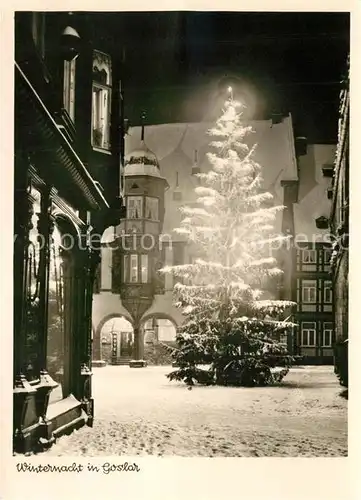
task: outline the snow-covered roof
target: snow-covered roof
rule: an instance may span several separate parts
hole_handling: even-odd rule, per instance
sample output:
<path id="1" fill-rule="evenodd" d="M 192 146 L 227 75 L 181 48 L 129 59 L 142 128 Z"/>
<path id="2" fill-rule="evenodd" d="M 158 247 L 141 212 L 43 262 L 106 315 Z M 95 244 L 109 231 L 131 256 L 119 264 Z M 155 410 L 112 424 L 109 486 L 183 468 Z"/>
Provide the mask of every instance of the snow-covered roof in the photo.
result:
<path id="1" fill-rule="evenodd" d="M 147 146 L 143 139 L 135 150 L 131 150 L 125 157 L 125 165 L 124 176 L 147 175 L 151 176 L 160 177 L 159 165 L 157 157 Z"/>
<path id="2" fill-rule="evenodd" d="M 332 165 L 334 162 L 336 147 L 335 145 L 316 144 L 308 146 L 306 155 L 299 158 L 299 190 L 298 203 L 294 204 L 294 213 L 295 235 L 300 237 L 302 235 L 310 241 L 317 236 L 322 236 L 329 233 L 329 229 L 317 229 L 315 220 L 319 217 L 323 216 L 328 218 L 330 212 L 331 202 L 327 196 L 327 190 L 331 184 L 331 179 L 323 176 L 322 168 L 326 165 Z"/>

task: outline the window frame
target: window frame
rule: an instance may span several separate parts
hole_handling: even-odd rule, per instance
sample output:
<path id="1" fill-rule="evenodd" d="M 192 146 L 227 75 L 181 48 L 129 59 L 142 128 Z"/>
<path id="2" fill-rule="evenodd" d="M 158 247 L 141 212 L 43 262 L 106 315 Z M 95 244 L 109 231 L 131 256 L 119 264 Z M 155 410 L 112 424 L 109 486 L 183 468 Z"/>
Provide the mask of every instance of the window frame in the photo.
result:
<path id="1" fill-rule="evenodd" d="M 331 348 L 332 348 L 333 344 L 333 340 L 334 332 L 333 323 L 331 322 L 325 322 L 323 323 L 322 334 L 322 347 Z M 326 344 L 325 341 L 325 333 L 328 332 L 330 333 L 330 344 Z M 326 326 L 327 324 L 327 328 Z"/>
<path id="2" fill-rule="evenodd" d="M 132 220 L 136 220 L 143 219 L 144 209 L 144 198 L 143 196 L 135 195 L 130 195 L 126 197 L 127 216 L 127 219 Z M 136 199 L 141 202 L 140 205 L 140 213 L 139 217 L 130 217 L 130 212 L 129 201 L 133 200 Z M 134 211 L 134 206 L 133 209 Z"/>
<path id="3" fill-rule="evenodd" d="M 138 254 L 130 254 L 129 263 L 129 283 L 133 284 L 135 283 L 139 283 L 139 259 Z M 133 278 L 133 271 L 135 268 L 135 281 Z M 133 262 L 135 263 L 135 267 L 133 267 Z"/>
<path id="4" fill-rule="evenodd" d="M 130 263 L 129 254 L 125 254 L 123 255 L 122 264 L 122 274 L 121 272 L 122 278 L 122 283 L 124 283 L 125 284 L 130 282 L 130 277 L 129 273 L 130 269 Z"/>
<path id="5" fill-rule="evenodd" d="M 323 283 L 323 303 L 327 305 L 329 305 L 333 303 L 333 292 L 332 281 L 330 280 L 325 280 Z M 326 300 L 326 291 L 329 291 L 330 295 L 330 300 Z"/>
<path id="6" fill-rule="evenodd" d="M 316 304 L 317 302 L 317 280 L 302 280 L 301 283 L 301 298 L 302 304 Z M 308 299 L 306 301 L 304 297 L 304 293 L 307 289 L 308 291 L 308 295 L 310 295 L 309 289 L 310 290 L 311 290 L 314 289 L 315 299 L 314 301 Z M 312 283 L 310 282 L 314 283 L 314 286 L 307 286 L 304 284 L 308 283 Z"/>
<path id="7" fill-rule="evenodd" d="M 107 83 L 98 82 L 93 75 L 92 84 L 92 106 L 91 129 L 91 144 L 94 150 L 110 153 L 111 147 L 111 117 L 112 95 L 112 61 L 110 55 L 95 49 L 93 52 L 93 58 L 92 65 L 93 69 L 96 62 L 97 54 L 100 61 L 99 56 L 105 57 L 108 61 Z M 103 94 L 103 92 L 107 92 L 107 103 L 104 107 L 101 119 L 97 116 L 97 122 L 95 119 L 95 107 L 99 108 L 97 111 L 97 115 L 100 115 L 100 111 L 102 104 L 98 104 L 99 99 L 103 98 L 97 94 Z M 100 130 L 104 127 L 104 123 L 99 123 L 106 118 L 106 123 L 105 130 L 107 131 L 102 133 L 101 145 L 95 138 L 95 131 Z"/>
<path id="8" fill-rule="evenodd" d="M 301 330 L 300 335 L 301 333 L 300 340 L 300 346 L 303 347 L 316 347 L 317 341 L 317 333 L 316 322 L 308 321 L 304 321 L 302 322 L 301 323 Z M 314 336 L 314 343 L 310 343 L 310 333 L 312 332 Z M 307 343 L 302 342 L 304 338 L 303 336 L 307 331 Z M 313 325 L 313 327 L 306 327 L 303 325 Z"/>
<path id="9" fill-rule="evenodd" d="M 306 249 L 302 249 L 302 264 L 313 264 L 311 265 L 317 264 L 317 251 L 316 249 L 308 248 L 304 248 Z M 306 254 L 314 256 L 314 260 L 310 259 L 311 260 L 306 260 L 305 257 Z"/>
<path id="10" fill-rule="evenodd" d="M 75 122 L 75 99 L 76 73 L 76 57 L 70 61 L 64 60 L 63 75 L 63 106 L 66 111 L 73 122 Z"/>
<path id="11" fill-rule="evenodd" d="M 139 268 L 140 276 L 140 281 L 143 285 L 144 284 L 149 282 L 149 261 L 148 254 L 140 254 L 140 264 Z M 144 267 L 145 269 L 144 273 L 143 271 Z"/>
<path id="12" fill-rule="evenodd" d="M 158 197 L 150 196 L 145 196 L 144 211 L 144 218 L 148 221 L 160 222 L 159 221 L 159 199 Z M 155 202 L 156 208 L 156 217 L 147 217 L 148 201 L 150 200 L 153 202 Z"/>
<path id="13" fill-rule="evenodd" d="M 123 267 L 121 275 L 122 277 L 122 283 L 127 285 L 132 284 L 147 284 L 151 281 L 149 261 L 149 255 L 146 253 L 127 253 L 123 255 Z M 136 275 L 136 280 L 132 279 Z M 145 271 L 142 269 L 145 268 Z M 132 271 L 135 270 L 135 273 Z"/>

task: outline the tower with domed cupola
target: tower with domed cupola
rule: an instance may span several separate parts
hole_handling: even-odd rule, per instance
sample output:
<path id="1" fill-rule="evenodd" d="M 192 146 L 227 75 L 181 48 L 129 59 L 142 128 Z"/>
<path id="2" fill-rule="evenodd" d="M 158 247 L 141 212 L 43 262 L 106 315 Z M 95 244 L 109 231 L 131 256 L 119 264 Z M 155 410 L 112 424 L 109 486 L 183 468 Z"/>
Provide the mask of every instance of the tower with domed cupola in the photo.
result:
<path id="1" fill-rule="evenodd" d="M 126 217 L 116 229 L 115 234 L 112 265 L 113 271 L 113 290 L 120 294 L 123 307 L 129 312 L 132 320 L 134 332 L 134 344 L 132 366 L 144 366 L 143 356 L 144 352 L 144 341 L 140 323 L 142 317 L 152 304 L 155 295 L 164 292 L 164 279 L 158 271 L 164 264 L 164 254 L 161 243 L 161 236 L 164 219 L 164 195 L 168 185 L 166 179 L 161 176 L 158 159 L 145 143 L 145 127 L 143 114 L 139 147 L 131 152 L 125 157 L 124 168 L 124 189 L 126 208 Z"/>

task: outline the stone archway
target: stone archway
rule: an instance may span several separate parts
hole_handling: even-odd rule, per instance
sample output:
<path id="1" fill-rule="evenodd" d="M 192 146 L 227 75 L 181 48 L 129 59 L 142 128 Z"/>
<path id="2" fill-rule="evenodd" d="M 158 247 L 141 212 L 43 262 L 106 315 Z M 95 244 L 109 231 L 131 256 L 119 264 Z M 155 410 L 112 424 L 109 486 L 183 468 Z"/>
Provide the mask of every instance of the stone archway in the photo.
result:
<path id="1" fill-rule="evenodd" d="M 123 316 L 117 316 L 119 317 L 112 318 L 103 324 L 101 331 L 102 357 L 106 363 L 115 365 L 128 364 L 132 358 L 134 346 L 134 331 L 132 323 L 128 319 Z"/>
<path id="2" fill-rule="evenodd" d="M 122 314 L 113 313 L 105 316 L 99 323 L 95 331 L 93 339 L 93 363 L 100 362 L 107 362 L 111 361 L 112 341 L 111 331 L 121 334 L 122 332 L 122 328 L 119 324 L 119 320 L 125 321 L 133 330 L 131 319 Z M 127 333 L 132 333 L 129 328 Z M 129 356 L 131 356 L 131 352 Z"/>
<path id="3" fill-rule="evenodd" d="M 157 365 L 172 364 L 171 351 L 176 344 L 176 339 L 177 325 L 174 319 L 166 314 L 156 313 L 147 315 L 142 319 L 141 324 L 142 335 L 144 343 L 144 358 L 148 364 Z"/>

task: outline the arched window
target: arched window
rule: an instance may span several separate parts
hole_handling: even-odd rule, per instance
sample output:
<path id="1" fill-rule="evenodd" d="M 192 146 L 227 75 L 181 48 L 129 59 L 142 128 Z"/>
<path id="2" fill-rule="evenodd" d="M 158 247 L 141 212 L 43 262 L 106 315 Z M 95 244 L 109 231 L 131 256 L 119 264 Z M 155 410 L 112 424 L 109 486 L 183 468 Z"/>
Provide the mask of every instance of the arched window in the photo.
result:
<path id="1" fill-rule="evenodd" d="M 111 60 L 110 56 L 98 51 L 93 51 L 93 74 L 92 97 L 92 147 L 106 150 L 110 150 L 110 131 L 111 109 L 111 99 L 112 71 Z"/>

